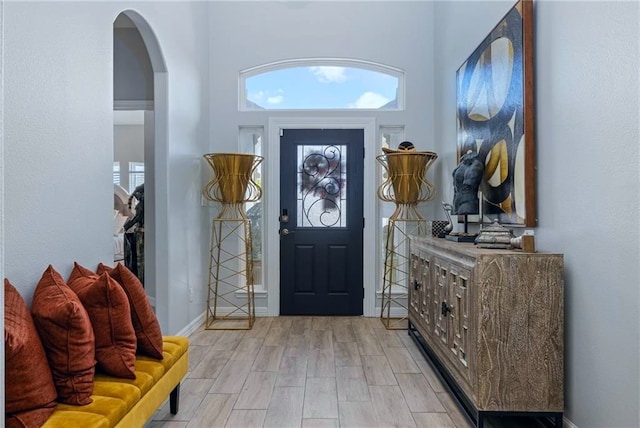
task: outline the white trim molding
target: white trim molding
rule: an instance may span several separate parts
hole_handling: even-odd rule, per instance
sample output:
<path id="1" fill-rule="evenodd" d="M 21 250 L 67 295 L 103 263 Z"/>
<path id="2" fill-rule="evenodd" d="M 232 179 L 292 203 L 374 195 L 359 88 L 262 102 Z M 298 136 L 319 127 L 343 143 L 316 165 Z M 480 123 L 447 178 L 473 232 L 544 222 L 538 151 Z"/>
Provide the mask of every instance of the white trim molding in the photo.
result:
<path id="1" fill-rule="evenodd" d="M 264 246 L 266 250 L 263 254 L 263 273 L 268 293 L 268 316 L 279 316 L 280 304 L 280 254 L 278 228 L 279 230 L 278 216 L 280 196 L 280 129 L 364 129 L 365 158 L 364 169 L 364 191 L 363 212 L 365 219 L 365 226 L 363 238 L 363 283 L 365 290 L 363 305 L 363 316 L 375 317 L 377 271 L 378 273 L 377 246 L 379 230 L 377 226 L 376 169 L 375 155 L 376 151 L 376 120 L 371 117 L 273 117 L 269 119 L 266 144 L 263 148 L 266 160 L 264 181 L 265 185 L 263 220 Z"/>
<path id="2" fill-rule="evenodd" d="M 188 337 L 199 329 L 204 324 L 205 320 L 206 312 L 204 312 L 198 316 L 185 327 L 176 334 L 179 336 L 183 336 Z"/>
<path id="3" fill-rule="evenodd" d="M 206 312 L 207 311 L 203 312 L 197 317 L 192 321 L 184 328 L 177 333 L 178 336 L 190 337 L 194 333 L 199 330 L 204 326 L 206 319 Z M 217 309 L 219 314 L 224 315 L 229 314 L 235 312 L 237 308 L 225 307 L 218 307 Z M 256 317 L 264 317 L 268 316 L 267 311 L 265 307 L 257 307 L 255 312 Z"/>
<path id="4" fill-rule="evenodd" d="M 114 105 L 113 109 L 117 111 L 122 110 L 154 110 L 154 100 L 114 100 Z"/>

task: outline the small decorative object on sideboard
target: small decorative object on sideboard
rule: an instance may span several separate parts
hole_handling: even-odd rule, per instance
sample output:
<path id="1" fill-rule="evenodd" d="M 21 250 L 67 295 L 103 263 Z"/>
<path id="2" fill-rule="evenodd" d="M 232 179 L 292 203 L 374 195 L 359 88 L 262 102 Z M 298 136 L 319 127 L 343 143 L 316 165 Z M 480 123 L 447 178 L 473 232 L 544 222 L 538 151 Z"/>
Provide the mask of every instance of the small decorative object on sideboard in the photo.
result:
<path id="1" fill-rule="evenodd" d="M 431 236 L 436 237 L 444 238 L 445 234 L 448 233 L 447 227 L 452 227 L 448 220 L 433 220 L 428 222 L 428 226 L 430 226 Z"/>
<path id="2" fill-rule="evenodd" d="M 532 230 L 525 230 L 522 236 L 516 237 L 511 239 L 511 247 L 513 248 L 522 249 L 523 252 L 528 253 L 535 253 L 535 247 L 534 234 Z"/>
<path id="3" fill-rule="evenodd" d="M 452 173 L 454 188 L 453 213 L 458 215 L 479 214 L 479 205 L 478 190 L 483 177 L 484 169 L 484 165 L 478 158 L 478 153 L 468 150 L 465 154 L 461 156 L 459 163 Z"/>
<path id="4" fill-rule="evenodd" d="M 444 229 L 442 233 L 437 235 L 437 237 L 441 238 L 445 238 L 446 235 L 450 234 L 453 230 L 453 221 L 451 217 L 451 213 L 453 209 L 452 205 L 443 201 L 442 202 L 443 209 L 447 218 L 448 222 L 444 227 Z"/>
<path id="5" fill-rule="evenodd" d="M 479 248 L 498 249 L 507 249 L 511 248 L 514 236 L 510 230 L 498 224 L 495 220 L 491 225 L 483 228 L 480 233 L 475 239 L 475 243 Z"/>
<path id="6" fill-rule="evenodd" d="M 470 214 L 478 214 L 480 211 L 480 205 L 478 195 L 478 191 L 484 172 L 484 165 L 478 158 L 478 153 L 468 150 L 465 154 L 461 156 L 459 163 L 452 173 L 454 188 L 454 197 L 451 212 L 451 214 L 462 215 L 464 220 L 464 232 L 460 233 L 454 232 L 447 234 L 446 239 L 457 242 L 473 242 L 477 234 L 473 233 L 469 233 L 467 216 Z"/>

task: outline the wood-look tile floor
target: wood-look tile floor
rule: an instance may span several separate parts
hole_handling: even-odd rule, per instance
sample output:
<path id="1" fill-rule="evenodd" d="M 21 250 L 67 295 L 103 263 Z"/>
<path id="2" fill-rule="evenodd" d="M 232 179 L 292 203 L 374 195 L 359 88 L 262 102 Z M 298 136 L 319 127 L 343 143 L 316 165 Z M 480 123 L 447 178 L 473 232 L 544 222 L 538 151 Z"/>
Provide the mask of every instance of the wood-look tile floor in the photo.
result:
<path id="1" fill-rule="evenodd" d="M 348 317 L 277 317 L 257 318 L 252 330 L 199 330 L 190 336 L 190 369 L 181 386 L 180 407 L 177 415 L 170 415 L 168 402 L 157 412 L 147 428 L 240 427 L 306 428 L 317 427 L 401 427 L 466 428 L 471 425 L 405 330 L 386 330 L 378 318 Z M 519 418 L 491 419 L 487 425 L 496 428 L 531 428 L 539 426 L 534 420 Z"/>

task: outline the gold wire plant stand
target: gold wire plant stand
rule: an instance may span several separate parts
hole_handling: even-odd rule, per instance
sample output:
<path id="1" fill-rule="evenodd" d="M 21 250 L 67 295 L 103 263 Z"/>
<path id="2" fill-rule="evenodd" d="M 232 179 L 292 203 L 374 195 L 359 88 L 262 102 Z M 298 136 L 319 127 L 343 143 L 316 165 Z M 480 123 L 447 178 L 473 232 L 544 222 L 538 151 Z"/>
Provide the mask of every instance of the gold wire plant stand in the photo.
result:
<path id="1" fill-rule="evenodd" d="M 411 235 L 426 233 L 426 220 L 417 209 L 418 203 L 433 200 L 436 195 L 435 186 L 426 179 L 426 174 L 430 166 L 438 158 L 435 152 L 421 152 L 413 150 L 398 150 L 382 149 L 386 153 L 376 158 L 386 171 L 387 179 L 378 187 L 378 197 L 383 201 L 396 203 L 396 208 L 388 222 L 386 242 L 380 319 L 387 330 L 407 329 L 408 294 L 410 267 L 409 250 Z"/>
<path id="2" fill-rule="evenodd" d="M 258 156 L 246 154 L 212 153 L 203 156 L 213 170 L 213 178 L 204 186 L 203 195 L 207 200 L 221 203 L 221 209 L 212 222 L 210 259 L 205 329 L 214 330 L 247 330 L 252 328 L 255 320 L 254 288 L 251 223 L 245 211 L 245 203 L 258 201 L 262 194 L 260 186 L 253 181 L 254 171 L 264 158 Z"/>

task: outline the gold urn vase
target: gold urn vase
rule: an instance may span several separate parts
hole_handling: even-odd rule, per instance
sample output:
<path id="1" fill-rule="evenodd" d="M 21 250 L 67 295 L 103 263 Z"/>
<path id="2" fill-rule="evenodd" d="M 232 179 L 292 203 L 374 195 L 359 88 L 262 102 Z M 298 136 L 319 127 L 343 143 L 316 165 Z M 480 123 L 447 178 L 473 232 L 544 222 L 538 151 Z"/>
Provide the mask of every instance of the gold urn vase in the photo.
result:
<path id="1" fill-rule="evenodd" d="M 255 320 L 254 287 L 251 223 L 245 211 L 245 202 L 257 202 L 262 196 L 261 188 L 253 179 L 257 166 L 263 161 L 262 157 L 248 154 L 210 153 L 203 156 L 213 171 L 213 178 L 203 187 L 203 196 L 208 200 L 220 203 L 222 208 L 212 220 L 211 249 L 207 302 L 207 315 L 205 325 L 205 329 L 251 329 Z"/>
<path id="2" fill-rule="evenodd" d="M 425 178 L 428 170 L 437 157 L 437 153 L 428 151 L 415 151 L 415 149 L 394 150 L 384 148 L 383 155 L 377 156 L 377 160 L 383 167 L 386 173 L 386 180 L 378 187 L 378 196 L 382 201 L 395 203 L 395 210 L 389 218 L 386 228 L 386 236 L 383 284 L 381 300 L 381 319 L 386 329 L 407 329 L 408 294 L 410 265 L 409 252 L 410 236 L 426 229 L 426 220 L 417 209 L 418 203 L 432 200 L 436 195 L 435 186 Z"/>

